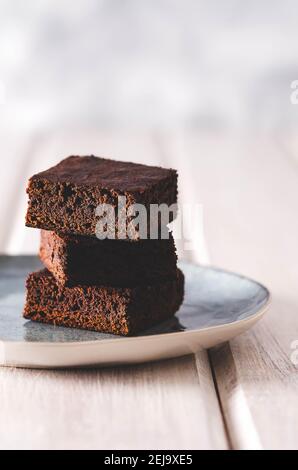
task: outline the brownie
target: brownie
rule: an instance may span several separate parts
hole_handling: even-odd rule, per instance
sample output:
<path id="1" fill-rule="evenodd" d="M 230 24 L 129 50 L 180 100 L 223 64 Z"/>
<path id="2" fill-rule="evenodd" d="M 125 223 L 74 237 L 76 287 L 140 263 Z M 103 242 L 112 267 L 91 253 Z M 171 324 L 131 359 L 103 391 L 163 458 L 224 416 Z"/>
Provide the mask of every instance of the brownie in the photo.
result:
<path id="1" fill-rule="evenodd" d="M 30 274 L 27 280 L 27 298 L 24 313 L 26 319 L 62 326 L 79 328 L 101 332 L 123 335 L 134 335 L 173 316 L 183 301 L 184 291 L 184 277 L 182 272 L 177 270 L 176 279 L 157 284 L 128 288 L 100 286 L 88 286 L 66 287 L 59 286 L 50 272 L 46 269 Z"/>
<path id="2" fill-rule="evenodd" d="M 170 232 L 169 239 L 157 240 L 141 240 L 137 243 L 131 243 L 126 240 L 98 240 L 98 238 L 60 234 L 50 231 L 41 230 L 41 239 L 39 255 L 41 260 L 49 271 L 53 274 L 58 283 L 69 287 L 79 285 L 103 285 L 122 286 L 126 287 L 161 282 L 176 278 L 176 267 L 177 259 L 174 240 Z"/>
<path id="3" fill-rule="evenodd" d="M 177 174 L 176 170 L 127 162 L 123 162 L 92 156 L 70 156 L 55 166 L 31 177 L 28 183 L 27 192 L 29 197 L 29 201 L 26 219 L 26 226 L 45 229 L 67 234 L 90 236 L 95 236 L 96 227 L 99 217 L 96 213 L 97 206 L 104 203 L 112 205 L 114 209 L 118 207 L 118 196 L 126 196 L 126 210 L 133 204 L 142 204 L 146 207 L 149 221 L 149 204 L 165 204 L 169 206 L 177 203 Z M 116 214 L 115 234 L 117 239 L 120 232 L 118 228 L 118 219 Z M 139 240 L 140 232 L 136 229 L 134 239 Z M 172 221 L 176 214 L 171 211 L 169 221 Z"/>

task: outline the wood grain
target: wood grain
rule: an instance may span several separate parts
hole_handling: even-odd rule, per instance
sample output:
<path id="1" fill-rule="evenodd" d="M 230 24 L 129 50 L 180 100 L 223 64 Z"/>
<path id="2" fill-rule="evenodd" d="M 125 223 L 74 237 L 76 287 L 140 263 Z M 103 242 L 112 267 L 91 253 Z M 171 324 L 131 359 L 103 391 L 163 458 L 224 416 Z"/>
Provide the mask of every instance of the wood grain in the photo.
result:
<path id="1" fill-rule="evenodd" d="M 205 231 L 212 263 L 228 269 L 237 271 L 261 281 L 271 289 L 273 296 L 272 307 L 267 317 L 251 331 L 209 354 L 233 448 L 254 448 L 277 449 L 298 448 L 298 409 L 296 405 L 298 389 L 298 369 L 291 361 L 291 343 L 298 338 L 298 323 L 297 319 L 298 303 L 297 289 L 298 275 L 298 253 L 297 246 L 298 224 L 297 214 L 298 204 L 298 169 L 293 150 L 291 154 L 286 152 L 286 146 L 281 146 L 277 135 L 264 137 L 242 136 L 221 136 L 184 134 L 177 137 L 177 142 L 170 141 L 173 147 L 181 150 L 176 159 L 182 161 L 191 153 L 197 157 L 193 162 L 192 171 L 196 176 L 197 184 L 205 211 Z"/>
<path id="2" fill-rule="evenodd" d="M 112 369 L 65 371 L 40 371 L 0 368 L 0 397 L 1 409 L 0 432 L 0 446 L 4 449 L 143 449 L 190 449 L 225 448 L 227 444 L 225 438 L 221 417 L 210 372 L 207 354 L 203 352 L 197 356 L 196 364 L 192 356 L 140 366 Z"/>

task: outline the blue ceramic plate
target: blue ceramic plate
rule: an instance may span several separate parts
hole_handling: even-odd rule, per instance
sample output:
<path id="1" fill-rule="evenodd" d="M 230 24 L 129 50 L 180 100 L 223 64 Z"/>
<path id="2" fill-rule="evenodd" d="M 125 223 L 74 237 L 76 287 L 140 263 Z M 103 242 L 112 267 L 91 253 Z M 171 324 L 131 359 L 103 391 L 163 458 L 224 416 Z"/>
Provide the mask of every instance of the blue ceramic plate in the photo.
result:
<path id="1" fill-rule="evenodd" d="M 186 288 L 184 303 L 173 319 L 144 332 L 140 336 L 125 338 L 112 335 L 35 323 L 22 319 L 22 311 L 25 299 L 25 280 L 28 273 L 41 267 L 40 263 L 36 257 L 4 257 L 0 258 L 0 365 L 10 365 L 26 367 L 71 367 L 89 365 L 100 365 L 134 363 L 168 358 L 195 352 L 202 348 L 208 348 L 228 340 L 250 328 L 267 310 L 270 300 L 270 295 L 267 289 L 259 283 L 239 275 L 217 269 L 181 262 L 180 267 L 185 274 Z"/>

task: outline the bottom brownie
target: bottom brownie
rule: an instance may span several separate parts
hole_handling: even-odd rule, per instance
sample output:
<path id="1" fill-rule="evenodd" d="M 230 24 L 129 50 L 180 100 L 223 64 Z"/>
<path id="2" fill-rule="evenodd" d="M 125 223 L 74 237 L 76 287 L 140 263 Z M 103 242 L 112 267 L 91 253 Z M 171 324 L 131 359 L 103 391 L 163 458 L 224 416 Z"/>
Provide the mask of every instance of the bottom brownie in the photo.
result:
<path id="1" fill-rule="evenodd" d="M 50 272 L 45 269 L 30 274 L 27 280 L 27 297 L 24 312 L 24 318 L 36 321 L 62 326 L 79 328 L 122 335 L 134 335 L 148 328 L 173 316 L 182 303 L 184 295 L 184 275 L 178 268 L 176 278 L 159 284 L 133 287 L 120 288 L 101 286 L 90 286 L 64 287 L 59 286 Z"/>

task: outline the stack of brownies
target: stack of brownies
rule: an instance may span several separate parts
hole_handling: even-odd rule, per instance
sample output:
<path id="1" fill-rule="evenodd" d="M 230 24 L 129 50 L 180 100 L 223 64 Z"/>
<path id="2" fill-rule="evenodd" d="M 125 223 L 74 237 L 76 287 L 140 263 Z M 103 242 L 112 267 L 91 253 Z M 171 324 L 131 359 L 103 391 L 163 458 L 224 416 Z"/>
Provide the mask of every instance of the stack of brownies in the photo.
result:
<path id="1" fill-rule="evenodd" d="M 99 218 L 97 211 L 98 205 L 107 204 L 117 209 L 119 196 L 125 196 L 127 211 L 132 204 L 142 204 L 150 215 L 150 204 L 165 204 L 169 206 L 177 202 L 177 174 L 175 170 L 117 161 L 91 156 L 82 157 L 73 156 L 67 158 L 54 167 L 33 176 L 29 181 L 27 190 L 29 202 L 26 220 L 27 226 L 41 229 L 40 257 L 46 269 L 30 274 L 27 280 L 27 298 L 24 313 L 25 318 L 41 322 L 123 335 L 134 335 L 173 316 L 183 301 L 184 289 L 184 276 L 178 268 L 174 241 L 170 232 L 167 239 L 143 239 L 136 225 L 134 238 L 121 239 L 116 210 L 115 225 L 115 239 L 97 239 L 96 229 Z"/>

